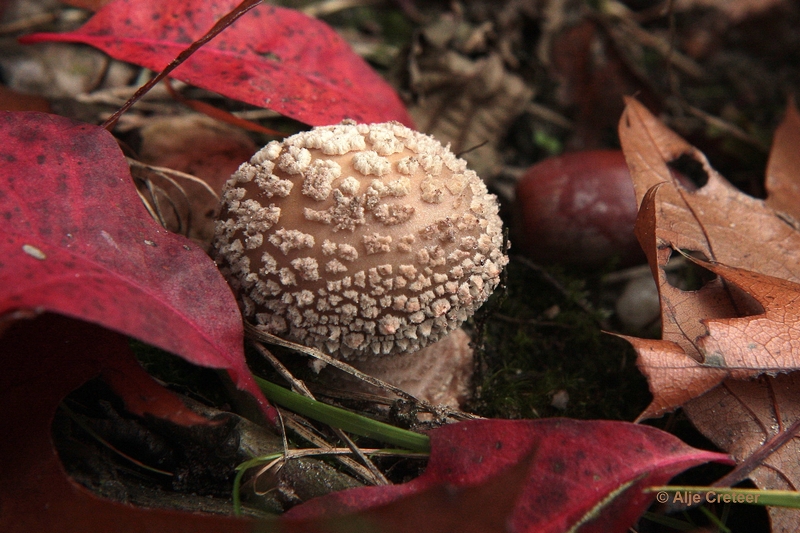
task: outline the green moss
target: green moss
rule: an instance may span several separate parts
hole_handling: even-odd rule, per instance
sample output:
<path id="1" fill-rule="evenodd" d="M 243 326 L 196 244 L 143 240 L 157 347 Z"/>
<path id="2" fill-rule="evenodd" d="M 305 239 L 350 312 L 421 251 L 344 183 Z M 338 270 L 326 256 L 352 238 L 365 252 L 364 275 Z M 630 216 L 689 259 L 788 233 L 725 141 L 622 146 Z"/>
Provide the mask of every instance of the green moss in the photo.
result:
<path id="1" fill-rule="evenodd" d="M 595 290 L 580 277 L 553 270 L 547 271 L 565 291 L 559 290 L 541 274 L 520 263 L 512 261 L 508 269 L 508 279 L 505 294 L 494 298 L 487 304 L 485 314 L 477 318 L 480 365 L 477 398 L 467 407 L 483 416 L 502 418 L 530 418 L 560 416 L 586 419 L 590 418 L 632 420 L 646 407 L 650 400 L 646 382 L 635 366 L 635 353 L 628 343 L 602 331 L 599 324 L 605 318 L 603 312 L 588 310 Z M 564 410 L 553 407 L 554 397 L 565 399 L 563 390 L 569 397 Z"/>

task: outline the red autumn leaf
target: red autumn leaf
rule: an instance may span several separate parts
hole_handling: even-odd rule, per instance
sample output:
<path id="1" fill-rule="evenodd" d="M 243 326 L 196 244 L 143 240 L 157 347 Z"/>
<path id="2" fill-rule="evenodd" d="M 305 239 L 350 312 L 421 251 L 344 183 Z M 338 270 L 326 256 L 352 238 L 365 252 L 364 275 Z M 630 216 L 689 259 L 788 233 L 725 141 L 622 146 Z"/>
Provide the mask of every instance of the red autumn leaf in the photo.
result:
<path id="1" fill-rule="evenodd" d="M 228 287 L 215 265 L 201 249 L 182 237 L 167 232 L 150 218 L 137 196 L 124 157 L 112 136 L 105 129 L 46 114 L 1 112 L 0 121 L 0 219 L 3 231 L 0 249 L 0 315 L 19 309 L 52 311 L 105 326 L 174 353 L 198 365 L 227 370 L 238 387 L 257 397 L 268 416 L 274 414 L 251 377 L 244 359 L 240 312 Z"/>
<path id="2" fill-rule="evenodd" d="M 620 422 L 553 419 L 532 421 L 484 420 L 455 424 L 431 432 L 432 454 L 426 474 L 407 484 L 342 492 L 298 506 L 284 518 L 258 523 L 259 531 L 310 532 L 354 530 L 340 527 L 359 525 L 359 531 L 439 533 L 457 531 L 467 533 L 501 531 L 563 531 L 584 522 L 582 531 L 626 531 L 652 499 L 640 489 L 651 484 L 662 484 L 679 471 L 706 461 L 727 461 L 724 455 L 692 449 L 672 436 L 653 428 Z M 95 531 L 168 531 L 172 532 L 251 531 L 256 525 L 250 520 L 156 509 L 143 509 L 99 498 L 66 477 L 50 439 L 52 418 L 62 397 L 102 369 L 115 369 L 131 354 L 124 336 L 84 322 L 48 314 L 33 321 L 16 321 L 3 337 L 4 371 L 0 376 L 0 432 L 0 498 L 3 502 L 0 525 L 3 532 L 58 531 L 65 533 Z"/>
<path id="3" fill-rule="evenodd" d="M 254 105 L 271 109 L 311 125 L 333 124 L 347 118 L 362 122 L 378 122 L 396 120 L 410 126 L 412 122 L 395 91 L 354 52 L 336 32 L 324 23 L 293 10 L 260 4 L 204 46 L 173 72 L 172 76 L 196 86 Z M 159 71 L 169 64 L 176 56 L 212 27 L 217 20 L 236 7 L 238 0 L 193 0 L 178 2 L 167 2 L 160 0 L 117 0 L 101 8 L 85 25 L 75 32 L 56 34 L 36 34 L 24 37 L 20 42 L 29 43 L 52 41 L 85 43 L 98 48 L 115 58 Z"/>
<path id="4" fill-rule="evenodd" d="M 284 519 L 281 523 L 281 533 L 337 533 L 343 531 L 357 531 L 361 533 L 414 533 L 422 531 L 426 533 L 488 533 L 508 531 L 508 517 L 512 513 L 519 495 L 527 480 L 528 468 L 535 456 L 534 449 L 512 467 L 506 469 L 477 485 L 457 488 L 446 484 L 431 485 L 393 502 L 342 516 L 332 513 L 304 519 Z M 465 509 L 479 509 L 479 512 L 465 513 Z"/>
<path id="5" fill-rule="evenodd" d="M 653 495 L 642 492 L 641 488 L 664 483 L 680 471 L 707 461 L 730 461 L 726 455 L 693 449 L 671 435 L 651 427 L 611 421 L 581 421 L 565 419 L 528 420 L 478 420 L 449 425 L 430 432 L 432 452 L 424 475 L 406 484 L 353 489 L 318 498 L 294 508 L 283 516 L 291 520 L 320 520 L 323 524 L 337 516 L 380 525 L 375 531 L 420 531 L 404 521 L 408 511 L 406 500 L 438 487 L 447 487 L 452 496 L 449 505 L 460 510 L 449 523 L 434 531 L 475 531 L 474 524 L 481 522 L 485 507 L 465 504 L 470 490 L 493 481 L 509 470 L 524 468 L 528 474 L 519 487 L 513 483 L 495 490 L 505 491 L 497 499 L 510 499 L 514 502 L 502 523 L 515 532 L 562 532 L 581 526 L 581 531 L 624 532 L 637 520 L 651 502 Z M 320 525 L 310 531 L 333 531 L 332 527 Z M 439 523 L 432 515 L 429 523 Z"/>
<path id="6" fill-rule="evenodd" d="M 95 325 L 46 313 L 34 321 L 20 320 L 11 325 L 1 339 L 3 370 L 0 374 L 0 433 L 3 437 L 0 441 L 0 530 L 5 533 L 54 532 L 69 533 L 162 531 L 191 533 L 252 531 L 252 522 L 225 517 L 193 514 L 175 511 L 143 509 L 99 498 L 67 477 L 60 463 L 51 438 L 52 419 L 61 400 L 65 395 L 99 373 L 123 373 L 141 386 L 148 379 L 141 367 L 137 370 L 126 337 Z M 160 407 L 180 407 L 178 398 L 166 399 L 167 391 L 151 381 L 145 390 L 139 390 L 138 395 L 150 397 L 158 396 Z"/>
<path id="7" fill-rule="evenodd" d="M 0 440 L 0 496 L 4 509 L 0 516 L 0 532 L 15 533 L 58 531 L 62 533 L 163 531 L 192 533 L 253 531 L 255 526 L 252 520 L 158 509 L 144 509 L 102 499 L 70 480 L 63 471 L 50 437 L 53 416 L 63 396 L 102 370 L 114 372 L 123 371 L 128 375 L 127 360 L 133 361 L 126 337 L 88 323 L 49 314 L 32 321 L 21 320 L 12 325 L 3 339 L 4 354 L 8 360 L 0 377 L 0 431 L 5 437 Z M 459 492 L 459 502 L 469 502 L 473 508 L 484 506 L 471 528 L 459 529 L 464 533 L 484 533 L 500 529 L 513 503 L 503 500 L 510 490 L 519 490 L 527 475 L 526 469 L 508 469 L 503 473 L 478 486 Z M 437 526 L 449 524 L 463 512 L 452 504 L 453 494 L 446 486 L 436 486 L 420 492 L 402 502 L 411 511 L 399 517 L 404 527 L 418 526 L 416 531 L 438 532 Z M 337 524 L 336 518 L 322 518 L 279 524 L 262 520 L 258 525 L 258 531 L 272 531 L 309 533 Z M 359 521 L 375 518 L 378 530 L 386 532 L 398 518 L 396 509 L 385 509 L 383 513 L 366 513 Z"/>

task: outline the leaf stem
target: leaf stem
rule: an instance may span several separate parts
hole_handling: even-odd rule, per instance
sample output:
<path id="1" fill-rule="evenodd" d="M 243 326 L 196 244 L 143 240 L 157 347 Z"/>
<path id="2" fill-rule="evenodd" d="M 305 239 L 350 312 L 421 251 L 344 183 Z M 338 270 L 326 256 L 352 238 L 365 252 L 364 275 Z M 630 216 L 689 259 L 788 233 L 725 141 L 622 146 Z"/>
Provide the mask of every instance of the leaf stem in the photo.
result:
<path id="1" fill-rule="evenodd" d="M 243 0 L 236 8 L 217 21 L 209 31 L 185 49 L 157 75 L 138 89 L 130 99 L 104 122 L 101 126 L 110 131 L 115 125 L 121 116 L 154 86 L 192 55 L 198 49 L 215 37 L 239 18 L 260 4 L 262 0 Z"/>

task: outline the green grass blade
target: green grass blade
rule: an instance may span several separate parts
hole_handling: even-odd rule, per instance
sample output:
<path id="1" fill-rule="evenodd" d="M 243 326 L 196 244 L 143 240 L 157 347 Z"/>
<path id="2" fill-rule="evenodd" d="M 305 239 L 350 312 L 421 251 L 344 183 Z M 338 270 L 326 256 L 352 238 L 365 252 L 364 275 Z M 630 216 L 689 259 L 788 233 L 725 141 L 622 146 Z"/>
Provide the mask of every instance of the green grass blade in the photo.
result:
<path id="1" fill-rule="evenodd" d="M 374 439 L 415 452 L 430 453 L 430 441 L 428 436 L 393 426 L 305 397 L 261 378 L 255 377 L 256 381 L 268 400 L 309 418 L 318 421 L 354 434 Z"/>
<path id="2" fill-rule="evenodd" d="M 236 467 L 237 472 L 234 481 L 232 494 L 233 500 L 234 514 L 237 516 L 241 516 L 242 512 L 241 497 L 241 485 L 244 474 L 250 468 L 268 463 L 283 456 L 283 453 L 275 453 L 270 455 L 256 458 L 246 461 Z"/>
<path id="3" fill-rule="evenodd" d="M 649 511 L 644 513 L 643 518 L 660 525 L 666 526 L 679 531 L 695 531 L 699 528 L 693 523 L 676 518 L 655 513 Z"/>

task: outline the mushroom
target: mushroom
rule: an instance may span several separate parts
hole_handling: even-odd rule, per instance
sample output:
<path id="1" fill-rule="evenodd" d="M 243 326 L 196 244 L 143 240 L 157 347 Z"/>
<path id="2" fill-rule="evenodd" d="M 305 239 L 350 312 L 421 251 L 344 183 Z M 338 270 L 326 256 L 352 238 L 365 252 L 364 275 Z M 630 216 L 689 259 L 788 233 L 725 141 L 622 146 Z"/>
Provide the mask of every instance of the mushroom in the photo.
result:
<path id="1" fill-rule="evenodd" d="M 319 127 L 268 144 L 235 172 L 225 186 L 213 246 L 216 260 L 238 297 L 244 316 L 265 332 L 309 346 L 341 359 L 354 360 L 416 351 L 444 337 L 470 316 L 486 300 L 499 281 L 501 271 L 508 261 L 503 249 L 503 234 L 496 199 L 464 161 L 431 137 L 397 123 L 363 124 L 345 121 L 338 125 Z"/>
<path id="2" fill-rule="evenodd" d="M 352 362 L 351 364 L 363 373 L 391 384 L 418 399 L 424 400 L 431 404 L 459 408 L 470 398 L 474 362 L 470 336 L 461 328 L 457 328 L 434 344 L 430 344 L 416 352 L 377 357 Z M 379 390 L 355 377 L 332 369 L 325 369 L 321 375 L 324 382 L 334 388 L 361 391 L 392 399 L 397 398 L 392 392 Z"/>

